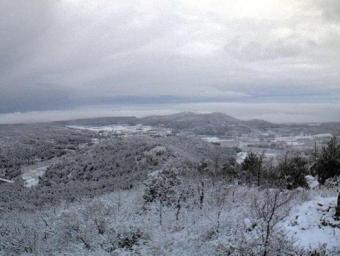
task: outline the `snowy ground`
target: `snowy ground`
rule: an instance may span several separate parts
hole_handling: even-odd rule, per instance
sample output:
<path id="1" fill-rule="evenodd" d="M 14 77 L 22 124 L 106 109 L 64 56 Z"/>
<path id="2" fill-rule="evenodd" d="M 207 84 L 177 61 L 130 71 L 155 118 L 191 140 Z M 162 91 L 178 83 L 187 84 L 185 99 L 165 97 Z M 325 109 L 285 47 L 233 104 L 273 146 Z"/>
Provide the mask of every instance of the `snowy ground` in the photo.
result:
<path id="1" fill-rule="evenodd" d="M 237 155 L 236 162 L 239 164 L 243 163 L 243 162 L 246 158 L 248 154 L 247 152 L 239 152 Z"/>
<path id="2" fill-rule="evenodd" d="M 39 182 L 39 177 L 41 177 L 46 171 L 48 167 L 49 166 L 41 166 L 43 167 L 34 168 L 36 169 L 31 169 L 23 174 L 22 177 L 25 182 L 25 186 L 27 187 L 31 187 L 37 185 Z"/>
<path id="3" fill-rule="evenodd" d="M 297 241 L 297 245 L 307 249 L 316 249 L 323 245 L 329 249 L 335 249 L 340 256 L 340 220 L 335 220 L 334 217 L 337 198 L 335 197 L 317 197 L 312 200 L 306 202 L 291 209 L 290 214 L 282 224 L 282 227 Z"/>
<path id="4" fill-rule="evenodd" d="M 194 255 L 199 256 L 231 255 L 235 256 L 246 255 L 263 255 L 263 243 L 261 239 L 264 229 L 262 217 L 256 213 L 255 200 L 260 204 L 266 201 L 269 194 L 254 187 L 240 186 L 228 186 L 221 189 L 221 183 L 206 187 L 204 206 L 200 209 L 195 192 L 197 187 L 195 183 L 185 184 L 193 187 L 194 194 L 184 204 L 176 221 L 176 209 L 171 207 L 162 207 L 162 225 L 160 225 L 160 210 L 158 202 L 145 205 L 143 199 L 144 187 L 137 187 L 133 190 L 122 190 L 91 199 L 85 199 L 79 202 L 67 203 L 44 210 L 39 213 L 22 213 L 6 216 L 0 220 L 0 228 L 14 230 L 6 233 L 0 242 L 5 248 L 1 255 L 29 255 L 23 253 L 11 254 L 16 248 L 20 253 L 22 241 L 29 245 L 36 243 L 35 251 L 40 253 L 30 255 L 97 255 L 103 256 L 116 255 L 138 255 L 147 256 L 151 255 L 184 256 Z M 277 256 L 280 249 L 291 253 L 279 255 L 311 255 L 299 253 L 301 249 L 317 248 L 325 243 L 332 252 L 327 255 L 339 255 L 340 236 L 339 229 L 324 224 L 339 225 L 333 218 L 336 197 L 332 196 L 321 197 L 320 195 L 331 193 L 334 195 L 334 191 L 312 190 L 314 191 L 295 191 L 297 197 L 291 203 L 296 206 L 291 209 L 289 215 L 277 227 L 286 230 L 300 248 L 295 248 L 289 239 L 278 244 L 281 233 L 272 233 L 268 256 Z M 126 241 L 132 241 L 135 235 L 132 248 L 124 247 L 119 243 Z M 102 234 L 98 233 L 98 223 L 103 223 L 105 228 Z M 277 214 L 278 220 L 282 214 L 286 214 L 286 208 L 281 208 Z M 15 243 L 19 247 L 13 247 L 12 241 L 20 241 Z M 32 239 L 38 233 L 37 242 Z M 62 248 L 57 253 L 54 248 Z M 43 234 L 49 234 L 47 240 Z M 307 202 L 306 198 L 314 198 Z M 88 248 L 84 245 L 84 241 L 88 244 Z"/>
<path id="5" fill-rule="evenodd" d="M 213 143 L 218 143 L 224 141 L 220 138 L 215 136 L 204 136 L 201 138 L 205 141 Z"/>
<path id="6" fill-rule="evenodd" d="M 90 130 L 96 132 L 111 132 L 119 134 L 124 133 L 133 133 L 146 132 L 152 130 L 152 127 L 150 126 L 138 125 L 133 126 L 125 125 L 117 125 L 97 126 L 83 126 L 71 125 L 66 127 L 68 127 L 68 128 L 84 130 Z"/>
<path id="7" fill-rule="evenodd" d="M 35 164 L 22 167 L 22 174 L 21 176 L 24 181 L 24 185 L 27 187 L 29 187 L 36 186 L 39 182 L 39 177 L 43 176 L 45 173 L 48 167 L 52 164 L 55 159 L 50 159 L 52 160 L 42 161 L 44 162 L 39 162 Z"/>

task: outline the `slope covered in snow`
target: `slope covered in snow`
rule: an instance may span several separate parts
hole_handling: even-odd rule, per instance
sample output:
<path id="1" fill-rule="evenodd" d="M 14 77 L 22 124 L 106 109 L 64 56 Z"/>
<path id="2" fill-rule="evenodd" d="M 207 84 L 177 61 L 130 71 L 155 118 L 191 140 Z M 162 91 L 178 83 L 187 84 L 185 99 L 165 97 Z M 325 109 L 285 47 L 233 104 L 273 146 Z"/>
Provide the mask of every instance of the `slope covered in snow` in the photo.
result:
<path id="1" fill-rule="evenodd" d="M 312 200 L 303 203 L 292 208 L 289 215 L 282 224 L 282 227 L 287 231 L 290 236 L 295 239 L 297 245 L 306 249 L 316 249 L 323 246 L 330 250 L 334 250 L 338 253 L 340 253 L 340 220 L 335 220 L 334 215 L 335 215 L 336 197 L 317 197 Z"/>

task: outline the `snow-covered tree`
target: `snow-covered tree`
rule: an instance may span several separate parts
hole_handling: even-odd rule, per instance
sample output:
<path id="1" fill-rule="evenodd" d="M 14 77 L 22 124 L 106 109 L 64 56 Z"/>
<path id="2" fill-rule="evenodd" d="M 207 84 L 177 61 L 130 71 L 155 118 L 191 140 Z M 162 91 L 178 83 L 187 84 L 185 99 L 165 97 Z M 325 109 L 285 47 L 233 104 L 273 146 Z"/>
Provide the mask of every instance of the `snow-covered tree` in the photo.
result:
<path id="1" fill-rule="evenodd" d="M 180 178 L 179 180 L 177 169 L 172 167 L 165 167 L 167 168 L 150 173 L 148 179 L 144 182 L 145 188 L 143 197 L 146 202 L 152 202 L 156 200 L 160 201 L 166 205 L 170 205 L 174 203 L 176 198 L 176 186 L 181 184 Z"/>

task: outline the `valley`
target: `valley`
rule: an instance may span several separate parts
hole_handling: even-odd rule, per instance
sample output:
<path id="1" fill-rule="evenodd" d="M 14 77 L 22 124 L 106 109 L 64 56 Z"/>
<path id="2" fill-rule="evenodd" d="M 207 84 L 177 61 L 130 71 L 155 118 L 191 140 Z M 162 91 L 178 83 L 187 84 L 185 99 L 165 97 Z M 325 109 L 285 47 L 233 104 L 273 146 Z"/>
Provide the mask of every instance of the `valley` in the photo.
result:
<path id="1" fill-rule="evenodd" d="M 323 177 L 318 168 L 323 153 L 340 134 L 340 123 L 304 124 L 275 124 L 260 120 L 244 121 L 219 113 L 201 114 L 185 112 L 167 116 L 133 117 L 113 117 L 45 123 L 0 125 L 0 193 L 1 234 L 0 255 L 23 255 L 28 251 L 35 255 L 180 255 L 251 255 L 258 252 L 276 255 L 280 250 L 284 250 L 283 255 L 312 255 L 313 250 L 337 256 L 340 240 L 339 220 L 334 219 L 339 175 Z M 270 242 L 260 239 L 270 229 Z M 309 239 L 309 234 L 320 234 L 320 240 Z"/>

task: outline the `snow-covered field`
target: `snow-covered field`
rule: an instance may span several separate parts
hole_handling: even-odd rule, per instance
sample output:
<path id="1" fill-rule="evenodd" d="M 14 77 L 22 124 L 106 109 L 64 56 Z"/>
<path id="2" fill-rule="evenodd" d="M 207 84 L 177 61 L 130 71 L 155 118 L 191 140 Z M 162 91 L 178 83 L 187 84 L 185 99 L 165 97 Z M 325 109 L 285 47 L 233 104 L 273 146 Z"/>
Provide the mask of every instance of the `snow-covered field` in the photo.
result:
<path id="1" fill-rule="evenodd" d="M 39 182 L 39 177 L 41 177 L 45 172 L 48 167 L 49 166 L 43 166 L 33 169 L 30 170 L 24 173 L 23 173 L 22 177 L 25 183 L 26 188 L 27 187 L 31 187 L 37 185 Z"/>
<path id="2" fill-rule="evenodd" d="M 25 187 L 29 187 L 36 186 L 39 182 L 39 177 L 43 176 L 49 166 L 54 160 L 52 160 L 54 159 L 46 161 L 36 163 L 38 164 L 30 165 L 22 167 L 22 174 L 21 176 L 24 181 L 24 183 Z"/>
<path id="3" fill-rule="evenodd" d="M 68 128 L 83 130 L 88 130 L 96 132 L 111 132 L 116 134 L 129 133 L 133 134 L 138 133 L 147 132 L 153 129 L 151 126 L 137 125 L 132 126 L 126 125 L 116 125 L 96 126 L 85 126 L 73 125 L 69 125 Z"/>
<path id="4" fill-rule="evenodd" d="M 325 143 L 329 141 L 332 135 L 327 133 L 325 134 L 305 135 L 291 136 L 282 136 L 278 134 L 273 137 L 265 133 L 261 133 L 265 138 L 260 139 L 255 135 L 247 135 L 231 138 L 226 138 L 222 136 L 200 136 L 205 141 L 227 147 L 236 147 L 240 148 L 244 152 L 253 152 L 264 153 L 264 156 L 268 159 L 274 159 L 288 151 L 293 150 L 305 151 L 307 149 L 313 150 L 316 141 L 318 147 L 322 147 Z"/>
<path id="5" fill-rule="evenodd" d="M 205 141 L 213 143 L 218 143 L 224 141 L 220 138 L 215 136 L 204 136 L 201 138 Z"/>
<path id="6" fill-rule="evenodd" d="M 279 136 L 274 139 L 275 142 L 281 142 L 285 143 L 289 146 L 302 146 L 308 144 L 306 143 L 315 142 L 322 143 L 328 141 L 332 138 L 333 135 L 329 133 L 325 133 L 323 134 L 313 134 L 315 135 L 308 134 L 304 134 L 296 136 Z"/>

